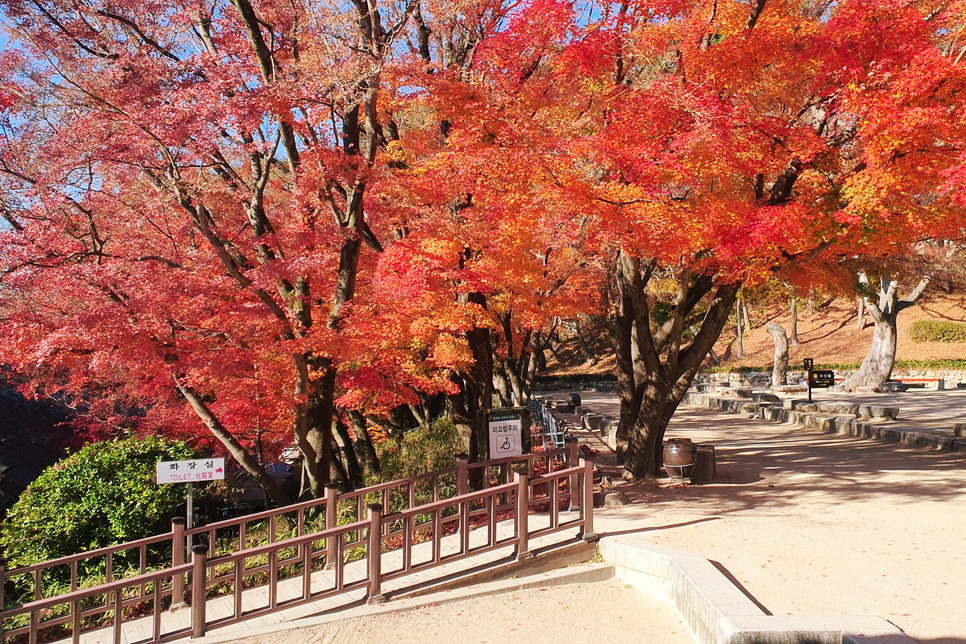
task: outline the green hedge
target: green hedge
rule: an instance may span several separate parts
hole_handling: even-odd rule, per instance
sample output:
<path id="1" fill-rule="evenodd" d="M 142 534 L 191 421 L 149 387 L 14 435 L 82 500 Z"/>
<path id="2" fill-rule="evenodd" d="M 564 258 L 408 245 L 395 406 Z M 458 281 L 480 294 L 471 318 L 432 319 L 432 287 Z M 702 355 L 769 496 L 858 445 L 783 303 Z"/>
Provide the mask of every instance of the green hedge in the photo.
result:
<path id="1" fill-rule="evenodd" d="M 195 451 L 182 442 L 170 442 L 156 436 L 143 439 L 131 438 L 93 443 L 46 469 L 24 492 L 10 510 L 0 532 L 0 542 L 11 567 L 17 567 L 166 532 L 170 529 L 170 520 L 178 506 L 186 499 L 186 485 L 159 485 L 155 482 L 157 461 L 166 460 L 187 460 L 195 457 Z"/>
<path id="2" fill-rule="evenodd" d="M 925 320 L 920 320 L 915 322 L 911 325 L 909 333 L 914 342 L 940 342 L 949 343 L 966 342 L 966 325 L 947 321 Z"/>

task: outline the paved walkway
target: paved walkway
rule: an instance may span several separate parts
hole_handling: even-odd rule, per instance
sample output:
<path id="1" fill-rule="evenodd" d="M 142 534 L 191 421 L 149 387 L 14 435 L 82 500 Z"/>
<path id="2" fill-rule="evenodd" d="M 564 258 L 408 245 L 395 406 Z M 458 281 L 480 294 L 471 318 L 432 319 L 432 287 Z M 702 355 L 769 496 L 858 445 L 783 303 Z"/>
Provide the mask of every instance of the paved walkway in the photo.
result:
<path id="1" fill-rule="evenodd" d="M 671 486 L 667 479 L 618 485 L 631 499 L 631 506 L 599 509 L 594 523 L 601 536 L 640 532 L 655 543 L 702 554 L 713 563 L 772 614 L 809 615 L 874 615 L 888 619 L 916 639 L 933 644 L 966 644 L 966 485 L 966 455 L 842 435 L 692 406 L 681 406 L 668 428 L 667 437 L 687 437 L 716 447 L 718 478 L 706 486 Z M 952 422 L 965 422 L 966 392 L 958 390 L 847 397 L 851 401 L 901 407 L 899 420 L 882 422 L 918 431 L 952 434 Z M 585 408 L 616 415 L 616 395 L 581 391 Z M 601 468 L 620 478 L 611 450 L 590 431 L 574 432 L 601 450 Z M 818 395 L 825 400 L 842 400 L 846 394 Z M 551 392 L 550 397 L 565 399 L 566 392 Z"/>
<path id="2" fill-rule="evenodd" d="M 612 451 L 594 431 L 574 431 L 580 440 L 601 452 L 600 466 L 631 499 L 631 505 L 595 510 L 596 529 L 602 536 L 642 532 L 656 543 L 695 552 L 708 558 L 758 603 L 773 614 L 818 615 L 875 615 L 887 618 L 914 637 L 930 644 L 966 644 L 966 574 L 966 458 L 962 455 L 912 448 L 749 419 L 745 416 L 685 406 L 673 418 L 668 436 L 682 435 L 716 446 L 719 478 L 711 485 L 673 486 L 663 480 L 621 484 Z M 816 394 L 817 399 L 901 407 L 899 421 L 920 430 L 950 433 L 952 422 L 966 422 L 966 392 L 908 392 L 890 395 Z M 259 632 L 258 641 L 272 641 L 268 631 L 290 628 L 295 620 L 310 625 L 305 616 L 329 612 L 329 623 L 313 625 L 298 641 L 336 641 L 355 626 L 332 624 L 334 603 L 345 604 L 345 596 L 333 602 L 320 602 L 212 632 L 210 639 L 222 640 Z M 585 408 L 616 416 L 618 407 L 615 394 L 581 392 Z M 427 638 L 417 615 L 400 621 L 397 641 L 421 644 Z M 647 629 L 635 628 L 637 639 L 652 642 L 669 641 L 664 622 L 656 621 Z M 573 632 L 550 621 L 540 623 L 539 628 L 548 641 L 566 641 Z M 607 588 L 590 584 L 586 603 L 573 609 L 593 611 L 591 606 L 606 599 Z M 465 632 L 486 638 L 477 619 Z M 418 612 L 438 624 L 441 616 L 426 608 Z M 640 611 L 654 611 L 653 602 L 640 597 Z M 471 564 L 465 560 L 450 565 L 449 573 Z M 264 601 L 256 590 L 246 602 Z M 551 397 L 563 399 L 567 392 L 552 392 Z M 595 618 L 589 611 L 583 617 L 592 623 Z M 471 615 L 477 603 L 466 605 Z M 441 575 L 438 569 L 422 574 Z"/>

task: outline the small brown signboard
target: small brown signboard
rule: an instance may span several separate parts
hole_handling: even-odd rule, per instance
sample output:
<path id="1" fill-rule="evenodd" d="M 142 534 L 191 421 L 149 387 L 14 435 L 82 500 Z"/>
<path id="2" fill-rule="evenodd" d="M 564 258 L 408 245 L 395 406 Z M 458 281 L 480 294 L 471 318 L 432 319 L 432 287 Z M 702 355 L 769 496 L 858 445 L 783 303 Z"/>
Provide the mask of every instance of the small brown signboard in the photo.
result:
<path id="1" fill-rule="evenodd" d="M 809 386 L 813 388 L 828 388 L 834 386 L 835 382 L 835 375 L 833 370 L 810 370 L 808 375 L 809 381 Z"/>

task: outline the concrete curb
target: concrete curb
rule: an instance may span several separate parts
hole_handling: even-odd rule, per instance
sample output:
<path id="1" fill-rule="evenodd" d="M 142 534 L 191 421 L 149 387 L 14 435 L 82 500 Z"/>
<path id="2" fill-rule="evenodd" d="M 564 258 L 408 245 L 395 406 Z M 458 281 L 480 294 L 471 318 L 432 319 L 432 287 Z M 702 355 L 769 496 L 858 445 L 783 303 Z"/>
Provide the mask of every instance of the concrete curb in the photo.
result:
<path id="1" fill-rule="evenodd" d="M 594 583 L 614 578 L 614 566 L 606 563 L 591 563 L 578 565 L 524 577 L 495 581 L 427 595 L 405 597 L 384 603 L 362 604 L 351 608 L 279 623 L 257 629 L 234 630 L 224 633 L 215 632 L 191 641 L 207 644 L 216 644 L 235 641 L 244 638 L 262 636 L 284 631 L 314 627 L 337 621 L 416 610 L 426 606 L 444 604 L 515 591 L 576 583 Z"/>
<path id="2" fill-rule="evenodd" d="M 959 453 L 966 453 L 966 438 L 942 435 L 893 425 L 896 421 L 872 421 L 868 419 L 824 414 L 785 409 L 771 404 L 754 402 L 750 399 L 742 399 L 690 393 L 684 397 L 684 402 L 708 408 L 735 413 L 758 413 L 762 419 L 792 423 L 797 425 L 830 433 L 836 433 L 859 437 L 876 439 L 891 443 L 897 443 L 920 448 L 930 448 Z"/>
<path id="3" fill-rule="evenodd" d="M 877 644 L 915 644 L 913 640 L 886 620 L 878 617 L 824 616 L 817 617 L 768 615 L 754 602 L 736 587 L 703 556 L 653 544 L 633 536 L 604 537 L 600 542 L 601 552 L 607 562 L 613 564 L 620 579 L 676 607 L 698 644 L 796 644 L 804 642 L 826 644 L 860 644 L 873 641 Z"/>

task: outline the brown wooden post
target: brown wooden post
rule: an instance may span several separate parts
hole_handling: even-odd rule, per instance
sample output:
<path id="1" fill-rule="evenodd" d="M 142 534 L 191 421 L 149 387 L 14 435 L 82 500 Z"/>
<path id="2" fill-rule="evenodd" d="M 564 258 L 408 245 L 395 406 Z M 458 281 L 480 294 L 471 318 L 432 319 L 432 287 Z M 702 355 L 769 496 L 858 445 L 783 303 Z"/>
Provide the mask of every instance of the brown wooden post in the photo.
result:
<path id="1" fill-rule="evenodd" d="M 457 495 L 460 496 L 468 492 L 468 460 L 469 458 L 467 454 L 456 454 L 457 474 Z"/>
<path id="2" fill-rule="evenodd" d="M 192 547 L 192 560 L 193 566 L 192 577 L 191 612 L 192 638 L 204 637 L 206 630 L 206 575 L 208 547 L 202 543 Z"/>
<path id="3" fill-rule="evenodd" d="M 459 504 L 459 523 L 460 553 L 465 554 L 469 548 L 469 514 L 470 508 L 469 504 L 464 502 Z M 468 468 L 468 455 L 459 453 L 456 457 L 457 465 L 457 496 L 466 495 L 469 491 Z"/>
<path id="4" fill-rule="evenodd" d="M 568 480 L 569 506 L 569 511 L 577 511 L 580 505 L 580 501 L 579 497 L 581 492 L 579 486 L 579 475 L 575 474 L 570 476 Z M 567 438 L 567 460 L 566 465 L 568 469 L 577 467 L 579 460 L 579 441 L 575 438 Z"/>
<path id="5" fill-rule="evenodd" d="M 383 506 L 379 504 L 368 504 L 370 522 L 367 549 L 369 580 L 369 591 L 367 603 L 383 602 L 385 598 L 381 592 L 381 563 Z"/>
<path id="6" fill-rule="evenodd" d="M 172 567 L 177 567 L 185 564 L 185 529 L 186 519 L 183 517 L 174 517 L 171 523 L 172 534 L 171 547 L 172 551 L 171 560 Z M 172 603 L 170 609 L 172 611 L 185 606 L 184 587 L 184 583 L 185 579 L 183 574 L 172 575 Z"/>
<path id="7" fill-rule="evenodd" d="M 325 525 L 325 530 L 330 530 L 337 527 L 338 519 L 338 486 L 334 484 L 329 484 L 325 486 L 324 496 L 326 508 Z M 334 569 L 336 565 L 337 538 L 330 537 L 326 539 L 325 570 Z M 312 544 L 307 544 L 306 547 L 310 548 Z"/>
<path id="8" fill-rule="evenodd" d="M 526 472 L 514 472 L 514 480 L 518 485 L 516 493 L 515 525 L 518 541 L 516 552 L 516 557 L 517 561 L 522 561 L 530 558 L 533 556 L 529 549 L 528 543 L 529 531 L 528 517 L 529 507 L 529 478 Z"/>
<path id="9" fill-rule="evenodd" d="M 594 505 L 593 501 L 594 491 L 594 483 L 593 474 L 594 468 L 593 455 L 587 455 L 580 460 L 584 467 L 582 491 L 581 508 L 583 516 L 583 533 L 577 536 L 587 542 L 592 542 L 598 540 L 598 535 L 594 532 L 593 515 Z"/>

